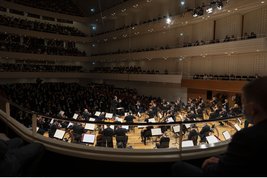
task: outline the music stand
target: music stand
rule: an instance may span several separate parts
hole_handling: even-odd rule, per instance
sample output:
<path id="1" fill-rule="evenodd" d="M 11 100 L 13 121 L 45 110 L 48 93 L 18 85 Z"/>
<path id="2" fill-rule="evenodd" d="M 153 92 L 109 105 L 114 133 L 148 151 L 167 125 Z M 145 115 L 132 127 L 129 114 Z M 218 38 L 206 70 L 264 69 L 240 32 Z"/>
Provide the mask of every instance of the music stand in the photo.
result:
<path id="1" fill-rule="evenodd" d="M 176 138 L 176 142 L 173 144 L 177 144 L 178 142 L 177 138 L 178 140 L 180 133 L 181 128 L 180 130 L 180 125 L 176 125 L 172 127 L 173 129 L 174 134 L 175 133 Z"/>
<path id="2" fill-rule="evenodd" d="M 101 112 L 100 111 L 96 111 L 95 114 L 95 116 L 100 116 Z"/>
<path id="3" fill-rule="evenodd" d="M 185 126 L 187 129 L 191 127 L 191 124 L 185 124 Z"/>
<path id="4" fill-rule="evenodd" d="M 127 125 L 123 125 L 122 128 L 125 128 L 123 129 L 129 130 L 129 126 Z"/>
<path id="5" fill-rule="evenodd" d="M 151 129 L 151 132 L 152 136 L 159 136 L 163 134 L 161 130 L 161 128 L 155 128 Z"/>
<path id="6" fill-rule="evenodd" d="M 148 118 L 148 122 L 152 123 L 156 123 L 155 119 L 154 118 L 150 118 L 149 120 Z"/>
<path id="7" fill-rule="evenodd" d="M 82 141 L 82 142 L 87 143 L 94 144 L 95 139 L 95 135 L 91 134 L 83 134 Z"/>
<path id="8" fill-rule="evenodd" d="M 220 142 L 214 135 L 209 135 L 211 136 L 206 136 L 206 138 L 209 144 L 212 144 Z"/>
<path id="9" fill-rule="evenodd" d="M 114 130 L 115 126 L 114 125 L 110 125 L 110 128 Z M 104 129 L 108 128 L 107 127 L 107 125 L 104 125 Z"/>
<path id="10" fill-rule="evenodd" d="M 62 140 L 65 134 L 65 131 L 58 129 L 57 129 L 54 135 L 54 138 L 57 138 Z"/>
<path id="11" fill-rule="evenodd" d="M 53 124 L 54 120 L 54 118 L 52 118 L 52 121 L 51 119 L 50 124 Z"/>
<path id="12" fill-rule="evenodd" d="M 105 118 L 112 118 L 113 117 L 113 113 L 106 113 L 105 116 Z"/>
<path id="13" fill-rule="evenodd" d="M 151 135 L 153 136 L 161 136 L 163 134 L 161 130 L 161 128 L 155 128 L 151 129 Z M 156 138 L 154 141 L 155 142 L 157 142 L 157 137 Z"/>
<path id="14" fill-rule="evenodd" d="M 86 122 L 85 127 L 84 129 L 94 131 L 95 127 L 95 124 L 87 123 Z"/>
<path id="15" fill-rule="evenodd" d="M 72 122 L 70 122 L 67 127 L 68 128 L 74 125 Z"/>
<path id="16" fill-rule="evenodd" d="M 168 120 L 165 122 L 170 123 L 174 122 L 174 120 L 172 119 L 174 118 L 170 117 L 166 119 Z"/>
<path id="17" fill-rule="evenodd" d="M 229 132 L 228 131 L 224 131 L 223 133 L 222 131 L 223 137 L 224 135 L 225 140 L 230 140 L 231 138 L 231 136 Z"/>
<path id="18" fill-rule="evenodd" d="M 237 130 L 238 131 L 242 130 L 241 129 L 239 125 L 237 124 L 234 125 L 234 126 Z"/>
<path id="19" fill-rule="evenodd" d="M 72 118 L 76 120 L 78 118 L 78 114 L 75 113 Z"/>
<path id="20" fill-rule="evenodd" d="M 182 147 L 190 147 L 194 146 L 193 141 L 191 140 L 185 140 L 187 141 L 182 141 Z"/>
<path id="21" fill-rule="evenodd" d="M 89 118 L 89 121 L 95 121 L 95 118 Z"/>

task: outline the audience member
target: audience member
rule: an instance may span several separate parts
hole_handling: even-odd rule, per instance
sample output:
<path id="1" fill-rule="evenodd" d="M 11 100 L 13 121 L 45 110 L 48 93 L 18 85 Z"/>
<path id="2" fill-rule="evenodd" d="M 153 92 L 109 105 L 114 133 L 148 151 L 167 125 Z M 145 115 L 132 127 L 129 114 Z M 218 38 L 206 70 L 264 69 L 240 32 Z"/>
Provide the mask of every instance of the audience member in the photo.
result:
<path id="1" fill-rule="evenodd" d="M 34 143 L 24 144 L 23 140 L 19 138 L 14 138 L 7 141 L 1 140 L 0 141 L 0 176 L 33 176 L 37 173 L 34 171 L 37 171 L 38 165 L 43 155 L 44 151 L 44 147 L 42 144 L 38 143 Z"/>

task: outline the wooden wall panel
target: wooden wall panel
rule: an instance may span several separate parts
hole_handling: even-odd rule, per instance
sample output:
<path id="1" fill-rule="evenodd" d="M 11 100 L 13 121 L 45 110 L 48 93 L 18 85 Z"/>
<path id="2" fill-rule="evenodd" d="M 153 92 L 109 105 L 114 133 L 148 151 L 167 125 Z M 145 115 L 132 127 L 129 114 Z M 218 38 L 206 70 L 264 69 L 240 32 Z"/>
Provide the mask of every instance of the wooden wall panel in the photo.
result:
<path id="1" fill-rule="evenodd" d="M 195 89 L 208 90 L 218 91 L 233 92 L 241 92 L 242 87 L 243 87 L 246 82 L 247 81 L 232 81 L 214 80 L 191 80 L 183 79 L 182 82 L 181 86 L 183 87 Z"/>
<path id="2" fill-rule="evenodd" d="M 240 14 L 236 14 L 234 15 L 228 16 L 223 18 L 216 21 L 216 29 L 215 38 L 218 39 L 224 39 L 227 34 L 229 36 L 234 35 L 235 37 L 239 37 L 241 36 L 242 22 L 242 16 Z"/>
<path id="3" fill-rule="evenodd" d="M 244 34 L 246 31 L 249 35 L 252 31 L 253 32 L 257 34 L 267 34 L 267 7 L 266 7 L 259 9 L 248 13 L 244 15 Z"/>
<path id="4" fill-rule="evenodd" d="M 203 40 L 205 41 L 209 41 L 213 39 L 214 29 L 214 21 L 204 21 L 206 22 L 194 24 L 193 27 L 194 31 L 193 29 L 192 40 L 193 42 L 197 40 L 199 41 Z"/>

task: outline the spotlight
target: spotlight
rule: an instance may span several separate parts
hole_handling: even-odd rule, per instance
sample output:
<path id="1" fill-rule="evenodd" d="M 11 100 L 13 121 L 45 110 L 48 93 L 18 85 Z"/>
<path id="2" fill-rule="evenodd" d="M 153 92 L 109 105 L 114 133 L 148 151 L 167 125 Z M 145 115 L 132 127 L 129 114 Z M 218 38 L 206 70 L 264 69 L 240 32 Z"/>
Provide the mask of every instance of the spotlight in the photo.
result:
<path id="1" fill-rule="evenodd" d="M 185 2 L 183 1 L 181 1 L 181 5 L 184 6 L 185 4 Z"/>

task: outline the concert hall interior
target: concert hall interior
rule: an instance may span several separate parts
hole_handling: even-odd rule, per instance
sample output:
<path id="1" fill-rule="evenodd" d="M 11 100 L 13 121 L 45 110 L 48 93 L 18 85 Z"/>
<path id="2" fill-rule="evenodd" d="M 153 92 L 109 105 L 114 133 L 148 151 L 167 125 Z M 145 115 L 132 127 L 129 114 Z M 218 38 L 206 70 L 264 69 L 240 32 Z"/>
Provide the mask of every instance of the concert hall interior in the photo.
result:
<path id="1" fill-rule="evenodd" d="M 172 166 L 176 161 L 181 160 L 200 167 L 203 161 L 211 156 L 224 154 L 235 133 L 254 126 L 244 118 L 242 89 L 246 84 L 267 75 L 267 2 L 263 0 L 37 0 L 0 0 L 0 171 L 5 176 L 126 176 L 172 176 Z M 7 163 L 13 166 L 3 166 L 8 156 L 14 156 L 12 151 L 20 154 L 21 148 L 28 148 L 34 156 L 25 154 L 25 162 L 18 164 L 13 160 Z M 39 146 L 37 151 L 34 151 L 34 146 Z"/>

